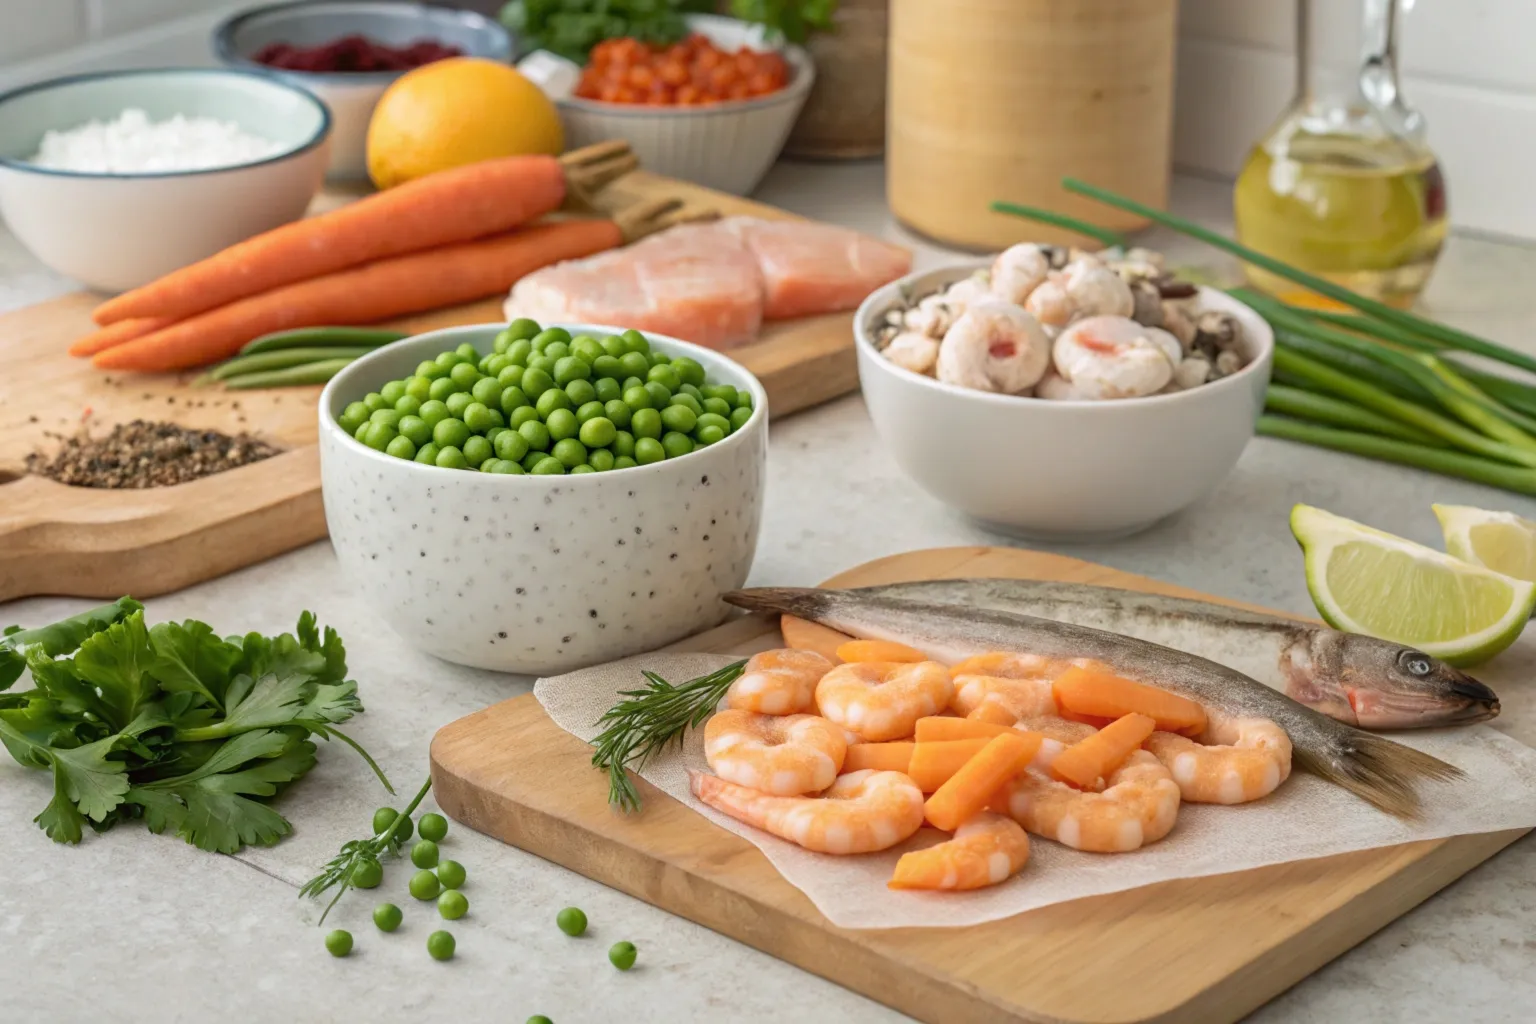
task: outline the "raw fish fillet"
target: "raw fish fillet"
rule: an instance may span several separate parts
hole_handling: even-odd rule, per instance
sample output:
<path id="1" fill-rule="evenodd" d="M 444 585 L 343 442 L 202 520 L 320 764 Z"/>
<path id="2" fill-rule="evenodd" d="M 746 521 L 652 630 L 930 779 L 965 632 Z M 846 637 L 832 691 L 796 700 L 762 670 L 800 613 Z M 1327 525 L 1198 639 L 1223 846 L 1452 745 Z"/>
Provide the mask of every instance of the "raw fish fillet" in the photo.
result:
<path id="1" fill-rule="evenodd" d="M 526 317 L 543 322 L 587 322 L 664 333 L 713 348 L 729 348 L 755 341 L 761 321 L 853 309 L 870 291 L 908 271 L 911 257 L 905 251 L 841 228 L 795 221 L 777 222 L 743 217 L 673 228 L 624 249 L 554 265 L 527 276 L 514 287 L 503 308 L 508 319 Z"/>

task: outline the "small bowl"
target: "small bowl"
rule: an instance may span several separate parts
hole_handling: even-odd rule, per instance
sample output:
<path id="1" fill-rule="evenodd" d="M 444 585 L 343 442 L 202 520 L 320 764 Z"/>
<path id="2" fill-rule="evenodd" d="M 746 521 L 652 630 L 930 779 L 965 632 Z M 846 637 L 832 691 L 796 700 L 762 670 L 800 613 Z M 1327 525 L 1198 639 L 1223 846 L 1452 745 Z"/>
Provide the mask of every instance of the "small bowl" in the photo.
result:
<path id="1" fill-rule="evenodd" d="M 764 496 L 767 435 L 766 393 L 755 377 L 722 354 L 664 336 L 647 335 L 658 349 L 698 360 L 712 379 L 750 392 L 756 412 L 743 427 L 720 442 L 685 456 L 635 468 L 574 476 L 502 475 L 433 467 L 397 459 L 364 446 L 340 427 L 335 418 L 351 402 L 413 372 L 418 363 L 468 340 L 484 353 L 504 323 L 438 330 L 396 342 L 354 361 L 327 383 L 318 403 L 322 490 L 332 545 L 351 584 L 412 646 L 449 662 L 497 671 L 548 676 L 654 649 L 719 623 L 729 612 L 719 596 L 744 584 L 755 553 Z M 619 328 L 561 323 L 571 333 L 615 334 Z"/>
<path id="2" fill-rule="evenodd" d="M 1274 337 L 1268 324 L 1253 310 L 1220 291 L 1200 288 L 1202 307 L 1232 313 L 1242 325 L 1248 365 L 1231 375 L 1183 392 L 1109 401 L 1054 401 L 981 392 L 950 385 L 896 366 L 882 355 L 873 341 L 885 312 L 902 304 L 902 295 L 924 296 L 991 263 L 973 260 L 962 265 L 910 275 L 872 293 L 855 313 L 856 350 L 864 399 L 877 432 L 900 467 L 927 493 L 994 531 L 1047 541 L 1112 539 L 1136 533 L 1202 499 L 1233 469 L 1254 430 L 1270 375 Z"/>
<path id="3" fill-rule="evenodd" d="M 373 109 L 388 86 L 406 72 L 314 73 L 267 67 L 252 60 L 259 51 L 273 42 L 305 47 L 322 45 L 348 35 L 361 34 L 386 45 L 402 46 L 427 38 L 461 48 L 466 56 L 509 62 L 513 45 L 504 27 L 479 14 L 423 4 L 369 0 L 304 0 L 258 7 L 235 14 L 215 27 L 212 39 L 213 52 L 226 66 L 263 70 L 314 93 L 329 107 L 335 123 L 329 178 L 340 182 L 367 178 L 366 136 Z"/>
<path id="4" fill-rule="evenodd" d="M 660 107 L 610 103 L 573 97 L 558 100 L 568 147 L 573 149 L 611 139 L 626 140 L 647 171 L 692 182 L 733 195 L 746 195 L 756 188 L 778 157 L 814 84 L 815 68 L 807 53 L 798 46 L 771 47 L 765 40 L 761 26 L 722 16 L 694 15 L 687 18 L 689 27 L 723 48 L 779 49 L 790 67 L 790 79 L 783 90 L 761 97 L 697 107 Z"/>
<path id="5" fill-rule="evenodd" d="M 217 69 L 157 69 L 84 74 L 31 85 L 0 96 L 0 210 L 13 233 L 45 265 L 90 287 L 107 291 L 129 290 L 302 215 L 323 182 L 331 124 L 327 109 L 309 93 L 263 74 Z M 223 119 L 283 145 L 278 155 L 243 164 L 202 170 L 140 173 L 94 173 L 48 169 L 29 162 L 47 129 L 67 130 L 92 120 L 113 120 L 127 108 L 142 108 L 155 122 L 180 114 Z"/>

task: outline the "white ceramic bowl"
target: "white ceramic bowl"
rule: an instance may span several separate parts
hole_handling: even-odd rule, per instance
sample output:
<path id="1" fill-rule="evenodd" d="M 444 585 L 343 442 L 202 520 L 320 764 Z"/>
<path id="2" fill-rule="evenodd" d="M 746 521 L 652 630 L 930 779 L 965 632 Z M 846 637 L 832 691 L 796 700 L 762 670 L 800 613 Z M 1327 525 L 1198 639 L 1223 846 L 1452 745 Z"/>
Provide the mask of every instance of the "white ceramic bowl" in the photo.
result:
<path id="1" fill-rule="evenodd" d="M 734 195 L 747 195 L 758 185 L 780 153 L 815 81 L 814 65 L 804 50 L 792 45 L 780 47 L 791 73 L 786 88 L 767 96 L 700 107 L 657 107 L 609 103 L 572 97 L 558 101 L 568 148 L 573 149 L 611 139 L 627 140 L 647 171 L 696 183 Z M 768 49 L 761 27 L 735 19 L 711 15 L 689 16 L 689 26 L 723 48 Z"/>
<path id="2" fill-rule="evenodd" d="M 86 74 L 30 85 L 0 97 L 0 210 L 13 233 L 39 260 L 58 272 L 102 291 L 132 289 L 248 238 L 302 216 L 323 182 L 331 122 L 325 107 L 307 92 L 263 74 L 215 69 L 165 69 Z M 46 169 L 29 163 L 46 131 L 70 129 L 92 120 L 112 120 L 129 107 L 141 108 L 156 122 L 178 114 L 219 118 L 283 145 L 278 155 L 251 163 L 206 170 L 136 174 L 89 173 Z"/>
<path id="3" fill-rule="evenodd" d="M 485 353 L 504 323 L 434 331 L 403 340 L 354 361 L 329 382 L 320 398 L 319 429 L 323 498 L 333 547 L 351 585 L 414 647 L 450 662 L 505 672 L 549 675 L 654 649 L 719 623 L 729 613 L 719 596 L 745 583 L 757 542 L 766 473 L 767 415 L 765 391 L 749 372 L 720 353 L 662 336 L 648 335 L 660 351 L 691 356 L 704 366 L 710 379 L 751 392 L 756 413 L 727 439 L 686 456 L 636 468 L 573 476 L 501 475 L 432 467 L 397 459 L 361 445 L 335 421 L 347 404 L 413 371 L 418 363 L 468 340 Z M 572 333 L 614 334 L 618 328 L 561 324 Z"/>
<path id="4" fill-rule="evenodd" d="M 507 32 L 497 23 L 479 14 L 423 4 L 374 0 L 303 0 L 257 7 L 235 14 L 214 29 L 212 46 L 216 56 L 228 66 L 265 70 L 318 96 L 331 111 L 335 128 L 328 176 L 335 181 L 366 179 L 366 136 L 373 110 L 386 88 L 404 72 L 354 73 L 313 73 L 266 67 L 251 60 L 262 49 L 273 42 L 305 47 L 322 45 L 348 35 L 361 34 L 386 45 L 403 46 L 426 38 L 461 48 L 465 55 L 505 62 L 511 59 L 512 45 Z"/>
<path id="5" fill-rule="evenodd" d="M 1242 324 L 1250 364 L 1233 375 L 1179 393 L 1110 401 L 1053 401 L 972 391 L 905 370 L 882 356 L 872 340 L 885 312 L 899 304 L 902 293 L 923 296 L 988 264 L 974 261 L 958 266 L 911 275 L 871 293 L 855 315 L 856 347 L 863 396 L 877 432 L 899 466 L 932 496 L 994 530 L 1041 540 L 1107 539 L 1137 532 L 1203 498 L 1232 470 L 1253 433 L 1271 371 L 1273 336 L 1268 324 L 1251 309 L 1217 290 L 1201 288 L 1203 306 L 1232 313 Z"/>

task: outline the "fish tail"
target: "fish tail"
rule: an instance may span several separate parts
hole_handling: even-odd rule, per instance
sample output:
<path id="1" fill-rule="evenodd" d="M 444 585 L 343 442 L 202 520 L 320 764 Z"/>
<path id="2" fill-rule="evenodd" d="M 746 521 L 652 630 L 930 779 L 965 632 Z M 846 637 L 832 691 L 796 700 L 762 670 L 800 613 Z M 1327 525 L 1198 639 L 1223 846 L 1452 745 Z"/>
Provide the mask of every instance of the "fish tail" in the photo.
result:
<path id="1" fill-rule="evenodd" d="M 1406 820 L 1417 820 L 1423 811 L 1417 785 L 1423 781 L 1448 782 L 1465 777 L 1460 768 L 1397 742 L 1352 729 L 1350 736 L 1324 756 L 1298 746 L 1295 753 L 1302 767 L 1354 793 L 1385 812 Z"/>
<path id="2" fill-rule="evenodd" d="M 722 599 L 728 603 L 754 612 L 788 614 L 806 618 L 814 618 L 821 611 L 826 599 L 825 592 L 812 588 L 761 587 L 733 591 L 725 594 Z"/>

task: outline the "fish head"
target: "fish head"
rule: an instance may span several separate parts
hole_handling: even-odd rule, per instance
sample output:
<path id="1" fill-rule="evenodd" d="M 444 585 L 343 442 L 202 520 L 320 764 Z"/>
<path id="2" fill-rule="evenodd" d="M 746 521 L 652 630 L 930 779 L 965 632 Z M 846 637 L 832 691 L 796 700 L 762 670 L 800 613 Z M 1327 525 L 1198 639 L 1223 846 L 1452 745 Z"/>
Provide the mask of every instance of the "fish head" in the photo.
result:
<path id="1" fill-rule="evenodd" d="M 1494 718 L 1500 713 L 1500 700 L 1492 689 L 1471 676 L 1421 651 L 1388 641 L 1354 634 L 1335 634 L 1339 641 L 1338 686 L 1354 713 L 1358 726 L 1367 729 L 1396 729 L 1469 724 Z"/>

